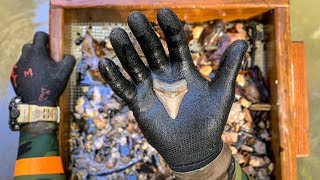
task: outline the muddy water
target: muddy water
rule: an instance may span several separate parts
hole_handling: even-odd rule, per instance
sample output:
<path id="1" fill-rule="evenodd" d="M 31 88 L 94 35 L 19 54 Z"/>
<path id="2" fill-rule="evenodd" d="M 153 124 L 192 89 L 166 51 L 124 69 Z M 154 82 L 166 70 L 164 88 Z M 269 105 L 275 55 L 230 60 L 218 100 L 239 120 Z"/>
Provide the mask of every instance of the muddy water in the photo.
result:
<path id="1" fill-rule="evenodd" d="M 33 35 L 35 31 L 40 30 L 48 32 L 48 1 L 44 0 L 0 0 L 0 92 L 0 115 L 1 119 L 0 124 L 0 179 L 12 179 L 15 159 L 17 153 L 18 133 L 14 133 L 9 130 L 7 125 L 8 113 L 7 106 L 10 99 L 15 95 L 10 83 L 9 79 L 12 65 L 17 61 L 21 53 L 21 49 L 24 44 L 32 41 Z M 318 110 L 320 103 L 320 85 L 319 81 L 320 61 L 320 13 L 318 9 L 320 5 L 320 1 L 308 0 L 291 0 L 291 31 L 293 40 L 305 40 L 307 51 L 307 66 L 308 86 L 309 98 L 310 120 L 310 132 L 311 154 L 310 158 L 303 158 L 298 160 L 298 173 L 299 179 L 315 179 L 320 176 L 320 122 L 320 111 Z"/>

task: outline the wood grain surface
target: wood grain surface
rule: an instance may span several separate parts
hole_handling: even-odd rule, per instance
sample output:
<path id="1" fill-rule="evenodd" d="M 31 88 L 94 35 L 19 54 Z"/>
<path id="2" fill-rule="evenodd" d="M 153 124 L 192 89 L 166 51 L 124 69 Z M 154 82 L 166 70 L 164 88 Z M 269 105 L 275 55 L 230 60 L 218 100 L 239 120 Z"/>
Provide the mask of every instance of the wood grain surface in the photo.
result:
<path id="1" fill-rule="evenodd" d="M 64 171 L 66 172 L 68 171 L 69 159 L 70 159 L 69 152 L 69 144 L 70 118 L 69 101 L 70 93 L 69 83 L 60 98 L 59 104 L 61 112 L 60 116 L 60 120 L 58 132 L 59 147 L 60 153 L 61 158 L 62 156 Z M 60 8 L 56 8 L 50 7 L 50 17 L 49 36 L 50 38 L 49 43 L 51 56 L 55 61 L 59 61 L 63 59 L 64 53 L 64 31 L 63 33 L 64 25 L 64 9 Z"/>
<path id="2" fill-rule="evenodd" d="M 116 6 L 123 7 L 144 8 L 148 9 L 149 8 L 155 9 L 159 8 L 168 7 L 175 9 L 184 8 L 195 8 L 199 9 L 212 8 L 228 8 L 251 7 L 266 7 L 270 8 L 281 7 L 289 7 L 289 0 L 200 0 L 196 1 L 192 0 L 161 0 L 157 1 L 145 0 L 90 0 L 51 0 L 51 5 L 66 8 L 83 8 L 98 7 L 100 8 L 105 7 Z"/>
<path id="3" fill-rule="evenodd" d="M 293 89 L 294 97 L 293 95 L 294 112 L 293 123 L 296 124 L 296 135 L 297 153 L 297 157 L 307 157 L 310 155 L 309 132 L 309 122 L 308 99 L 307 83 L 306 72 L 306 58 L 305 47 L 303 42 L 292 42 L 292 52 L 293 62 L 292 71 L 294 79 L 293 82 Z"/>

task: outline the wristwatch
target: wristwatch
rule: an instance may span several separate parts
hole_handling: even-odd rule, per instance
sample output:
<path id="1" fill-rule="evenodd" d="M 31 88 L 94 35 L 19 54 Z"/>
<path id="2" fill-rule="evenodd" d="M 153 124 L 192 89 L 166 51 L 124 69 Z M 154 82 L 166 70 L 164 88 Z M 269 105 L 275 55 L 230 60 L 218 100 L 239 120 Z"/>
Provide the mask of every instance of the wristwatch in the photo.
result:
<path id="1" fill-rule="evenodd" d="M 22 104 L 21 97 L 15 97 L 10 101 L 9 108 L 9 126 L 12 131 L 16 131 L 20 130 L 20 126 L 23 124 L 31 123 L 40 121 L 51 122 L 55 122 L 59 123 L 60 119 L 60 110 L 59 106 L 55 107 L 42 106 L 26 104 Z"/>

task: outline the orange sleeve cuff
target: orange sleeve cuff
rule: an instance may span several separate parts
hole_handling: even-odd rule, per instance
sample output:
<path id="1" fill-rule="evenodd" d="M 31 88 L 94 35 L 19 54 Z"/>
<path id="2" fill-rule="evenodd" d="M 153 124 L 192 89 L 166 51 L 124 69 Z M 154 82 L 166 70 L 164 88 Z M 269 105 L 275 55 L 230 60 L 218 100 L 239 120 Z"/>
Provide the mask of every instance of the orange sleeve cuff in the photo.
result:
<path id="1" fill-rule="evenodd" d="M 14 176 L 32 175 L 49 174 L 63 174 L 64 172 L 62 164 L 61 157 L 59 156 L 47 156 L 49 157 L 44 157 L 26 158 L 20 159 L 16 161 Z"/>

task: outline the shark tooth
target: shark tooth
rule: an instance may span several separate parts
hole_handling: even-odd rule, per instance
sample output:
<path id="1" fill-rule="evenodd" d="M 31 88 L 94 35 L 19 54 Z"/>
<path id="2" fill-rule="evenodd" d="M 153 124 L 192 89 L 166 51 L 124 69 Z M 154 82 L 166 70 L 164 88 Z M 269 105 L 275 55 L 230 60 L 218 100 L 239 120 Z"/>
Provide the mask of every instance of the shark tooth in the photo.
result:
<path id="1" fill-rule="evenodd" d="M 178 114 L 181 103 L 184 97 L 188 90 L 187 87 L 187 81 L 184 79 L 171 84 L 163 82 L 157 79 L 153 79 L 153 89 L 157 97 L 163 105 L 169 116 L 173 119 L 175 119 Z"/>

